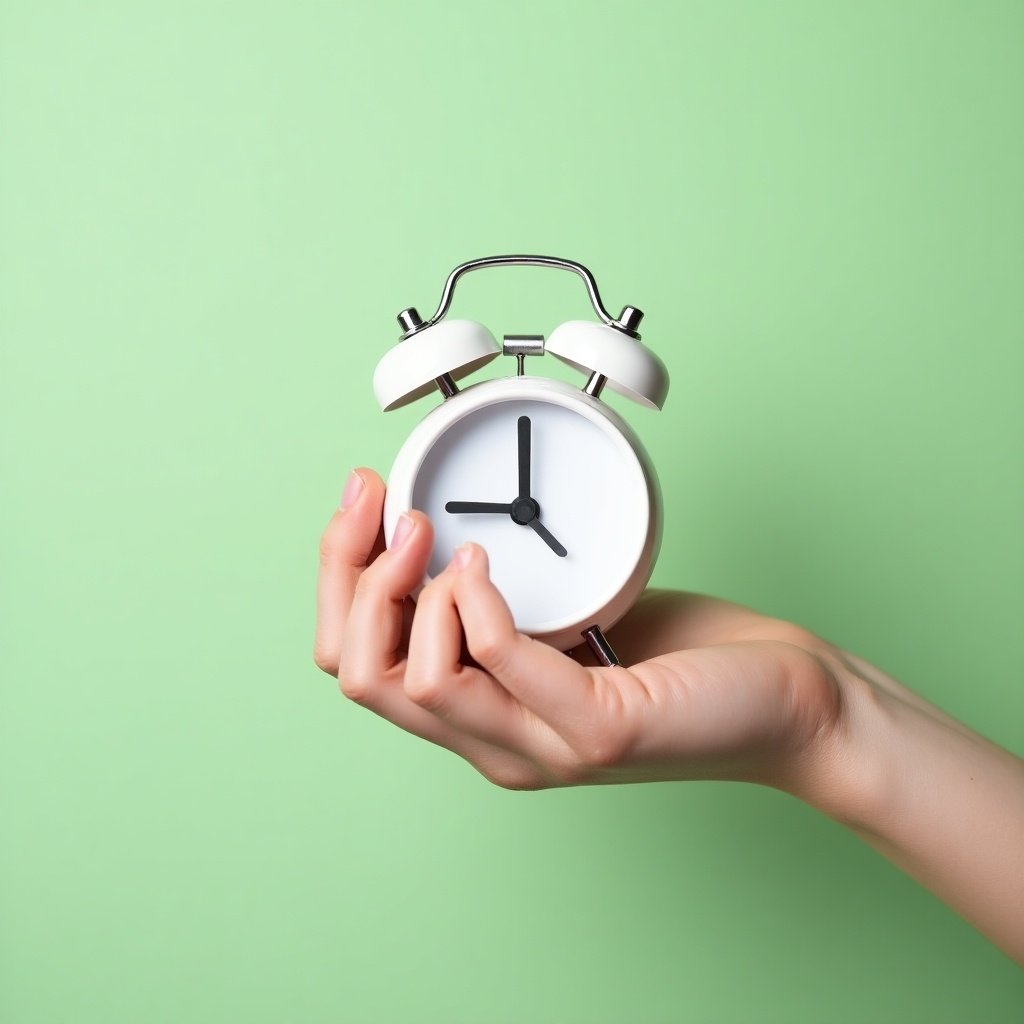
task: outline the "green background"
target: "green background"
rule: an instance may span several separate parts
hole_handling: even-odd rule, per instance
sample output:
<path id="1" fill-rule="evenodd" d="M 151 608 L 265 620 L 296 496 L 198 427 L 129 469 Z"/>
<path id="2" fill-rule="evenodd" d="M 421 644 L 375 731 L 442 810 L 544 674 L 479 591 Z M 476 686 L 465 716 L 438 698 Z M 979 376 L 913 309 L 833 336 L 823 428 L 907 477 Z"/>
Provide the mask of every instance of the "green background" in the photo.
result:
<path id="1" fill-rule="evenodd" d="M 20 2 L 0 12 L 0 418 L 2 422 L 0 786 L 0 1019 L 7 1022 L 98 1021 L 1019 1021 L 1024 978 L 1004 955 L 845 830 L 777 791 L 711 782 L 514 794 L 490 786 L 466 764 L 346 702 L 311 662 L 317 541 L 354 463 L 386 468 L 430 400 L 386 416 L 374 406 L 369 377 L 398 334 L 393 315 L 408 304 L 432 311 L 448 270 L 467 258 L 521 250 L 574 257 L 593 269 L 612 312 L 628 302 L 646 311 L 644 337 L 669 363 L 674 386 L 660 415 L 613 400 L 646 441 L 663 478 L 668 523 L 656 582 L 728 597 L 804 624 L 876 663 L 1001 744 L 1024 749 L 1024 694 L 1020 674 L 1024 405 L 1024 6 L 1018 3 L 141 4 Z M 453 309 L 503 332 L 541 332 L 591 311 L 572 276 L 518 268 L 470 276 Z"/>

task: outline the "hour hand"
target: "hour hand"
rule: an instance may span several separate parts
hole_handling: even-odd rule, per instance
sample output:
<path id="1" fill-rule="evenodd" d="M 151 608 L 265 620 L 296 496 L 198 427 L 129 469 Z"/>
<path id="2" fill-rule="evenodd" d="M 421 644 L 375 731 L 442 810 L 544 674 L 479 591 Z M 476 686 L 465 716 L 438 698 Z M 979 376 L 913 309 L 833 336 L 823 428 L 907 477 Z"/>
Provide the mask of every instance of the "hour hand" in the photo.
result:
<path id="1" fill-rule="evenodd" d="M 446 511 L 453 514 L 474 513 L 501 513 L 510 514 L 513 507 L 511 503 L 476 502 L 462 501 L 448 501 L 445 506 Z"/>
<path id="2" fill-rule="evenodd" d="M 541 522 L 538 518 L 534 518 L 529 521 L 528 524 L 560 558 L 567 556 L 567 551 L 564 546 L 560 544 Z"/>

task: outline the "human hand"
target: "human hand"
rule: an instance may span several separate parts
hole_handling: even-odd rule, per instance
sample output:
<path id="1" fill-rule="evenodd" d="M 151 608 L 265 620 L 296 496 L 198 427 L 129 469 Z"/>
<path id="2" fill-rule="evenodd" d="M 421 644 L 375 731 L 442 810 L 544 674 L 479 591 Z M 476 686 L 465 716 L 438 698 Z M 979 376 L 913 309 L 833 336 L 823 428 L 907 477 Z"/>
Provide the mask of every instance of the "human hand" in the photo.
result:
<path id="1" fill-rule="evenodd" d="M 1024 966 L 1024 876 L 1019 869 L 1024 840 L 1024 761 L 985 739 L 869 663 L 788 622 L 702 595 L 649 590 L 608 636 L 628 667 L 594 667 L 585 648 L 565 654 L 517 632 L 507 605 L 489 579 L 486 552 L 466 544 L 412 603 L 409 597 L 423 578 L 433 542 L 432 525 L 421 512 L 409 513 L 385 551 L 380 527 L 385 485 L 372 470 L 359 470 L 322 537 L 314 661 L 338 679 L 343 693 L 398 725 L 465 758 L 492 782 L 509 789 L 688 779 L 723 779 L 755 782 L 786 790 L 844 824 L 931 890 Z"/>
<path id="2" fill-rule="evenodd" d="M 364 468 L 351 478 L 344 503 L 322 534 L 315 659 L 320 668 L 338 678 L 343 694 L 414 734 L 456 752 L 494 783 L 515 790 L 571 785 L 709 778 L 753 781 L 786 789 L 806 797 L 826 780 L 841 709 L 838 654 L 828 643 L 797 627 L 720 600 L 691 594 L 650 590 L 609 636 L 625 665 L 608 668 L 587 664 L 586 648 L 565 654 L 517 632 L 507 605 L 489 578 L 486 551 L 472 544 L 459 548 L 451 565 L 424 588 L 414 606 L 409 596 L 423 578 L 434 540 L 430 520 L 415 510 L 398 526 L 391 550 L 385 550 L 380 527 L 385 486 L 377 474 Z"/>

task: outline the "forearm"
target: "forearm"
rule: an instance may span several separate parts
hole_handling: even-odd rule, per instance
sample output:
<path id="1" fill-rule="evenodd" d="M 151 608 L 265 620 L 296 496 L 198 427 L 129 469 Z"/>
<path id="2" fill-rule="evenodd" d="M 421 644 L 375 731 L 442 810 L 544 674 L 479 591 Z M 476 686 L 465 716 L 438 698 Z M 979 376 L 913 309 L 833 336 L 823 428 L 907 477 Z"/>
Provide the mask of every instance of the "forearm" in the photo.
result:
<path id="1" fill-rule="evenodd" d="M 893 680 L 855 658 L 846 659 L 840 682 L 844 711 L 833 735 L 824 746 L 821 771 L 806 799 L 846 825 L 945 902 L 1014 959 L 1024 966 L 1024 761 L 968 729 Z"/>

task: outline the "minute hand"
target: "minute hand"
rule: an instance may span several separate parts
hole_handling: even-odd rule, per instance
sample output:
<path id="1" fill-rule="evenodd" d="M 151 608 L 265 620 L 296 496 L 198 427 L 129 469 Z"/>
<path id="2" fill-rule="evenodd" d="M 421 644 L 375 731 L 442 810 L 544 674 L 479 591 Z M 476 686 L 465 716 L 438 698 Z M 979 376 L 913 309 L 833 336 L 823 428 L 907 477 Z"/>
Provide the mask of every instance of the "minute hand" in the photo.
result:
<path id="1" fill-rule="evenodd" d="M 531 420 L 525 415 L 518 418 L 518 479 L 519 485 L 518 498 L 530 498 L 531 466 Z"/>

